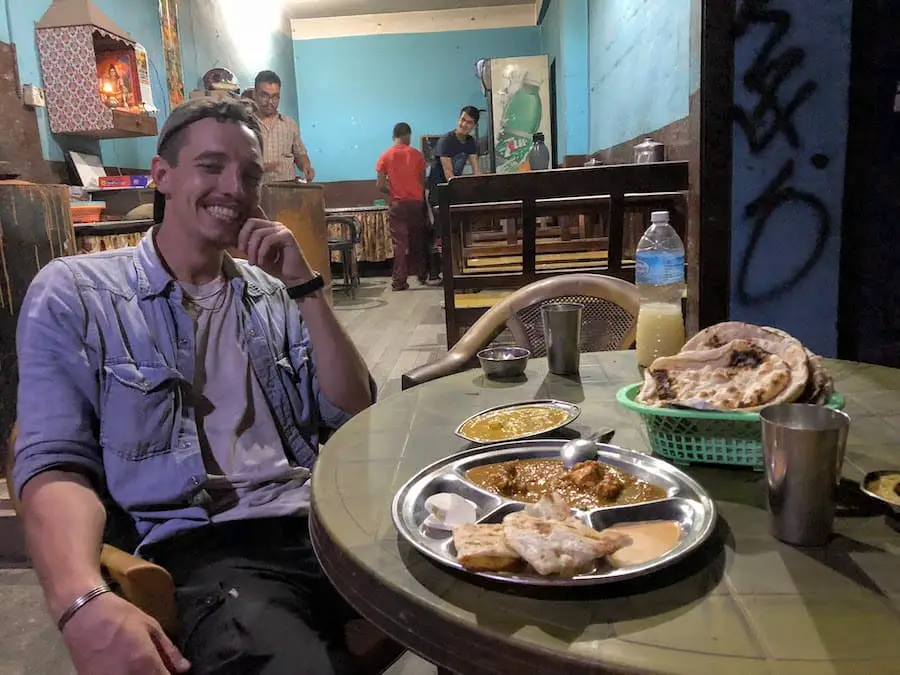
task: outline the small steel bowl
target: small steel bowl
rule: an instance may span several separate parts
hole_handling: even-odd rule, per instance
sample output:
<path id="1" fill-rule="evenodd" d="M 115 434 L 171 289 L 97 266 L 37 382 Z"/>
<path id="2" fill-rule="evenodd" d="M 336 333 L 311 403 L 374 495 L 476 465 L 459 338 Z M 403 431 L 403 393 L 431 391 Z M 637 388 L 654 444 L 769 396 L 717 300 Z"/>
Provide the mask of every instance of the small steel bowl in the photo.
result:
<path id="1" fill-rule="evenodd" d="M 873 499 L 891 508 L 896 516 L 900 516 L 900 494 L 896 485 L 894 489 L 897 495 L 898 501 L 894 501 L 874 492 L 870 487 L 876 480 L 885 477 L 892 477 L 900 474 L 900 470 L 883 470 L 868 473 L 863 479 L 860 484 L 861 492 Z"/>
<path id="2" fill-rule="evenodd" d="M 519 377 L 523 374 L 531 354 L 530 350 L 524 348 L 512 346 L 494 347 L 480 350 L 477 355 L 484 373 L 489 379 L 509 379 Z"/>

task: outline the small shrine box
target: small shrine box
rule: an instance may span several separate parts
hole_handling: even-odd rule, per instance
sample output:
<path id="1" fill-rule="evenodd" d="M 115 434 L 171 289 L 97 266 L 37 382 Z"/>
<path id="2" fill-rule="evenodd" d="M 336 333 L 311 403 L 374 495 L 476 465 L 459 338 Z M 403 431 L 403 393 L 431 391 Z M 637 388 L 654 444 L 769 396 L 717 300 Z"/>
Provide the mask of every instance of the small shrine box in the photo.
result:
<path id="1" fill-rule="evenodd" d="M 157 119 L 145 110 L 139 81 L 138 60 L 146 52 L 135 52 L 135 40 L 119 27 L 89 0 L 55 0 L 36 26 L 36 39 L 51 131 L 58 134 L 69 134 L 100 138 L 155 136 L 157 132 Z"/>

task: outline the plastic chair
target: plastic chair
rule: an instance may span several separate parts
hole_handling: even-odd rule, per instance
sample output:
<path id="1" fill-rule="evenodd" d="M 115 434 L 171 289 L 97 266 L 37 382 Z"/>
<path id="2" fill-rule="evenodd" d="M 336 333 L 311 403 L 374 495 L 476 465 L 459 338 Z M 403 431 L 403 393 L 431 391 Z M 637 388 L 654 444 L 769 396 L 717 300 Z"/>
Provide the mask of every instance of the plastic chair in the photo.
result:
<path id="1" fill-rule="evenodd" d="M 571 302 L 584 304 L 580 348 L 581 352 L 620 350 L 629 348 L 634 344 L 640 297 L 635 285 L 622 279 L 594 274 L 573 274 L 559 276 L 539 281 L 519 289 L 503 299 L 481 316 L 444 357 L 433 363 L 413 369 L 402 376 L 402 386 L 404 390 L 435 379 L 456 373 L 477 365 L 476 353 L 489 345 L 508 327 L 517 345 L 530 349 L 533 357 L 546 356 L 541 313 L 541 305 L 557 302 Z"/>

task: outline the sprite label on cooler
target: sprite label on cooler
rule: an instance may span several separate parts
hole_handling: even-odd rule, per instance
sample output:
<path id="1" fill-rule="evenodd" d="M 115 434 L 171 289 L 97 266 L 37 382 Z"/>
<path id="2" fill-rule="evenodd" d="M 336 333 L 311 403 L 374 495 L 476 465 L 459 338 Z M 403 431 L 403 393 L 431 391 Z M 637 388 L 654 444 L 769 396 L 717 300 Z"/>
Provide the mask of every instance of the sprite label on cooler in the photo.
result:
<path id="1" fill-rule="evenodd" d="M 530 145 L 529 140 L 524 137 L 512 135 L 508 135 L 501 133 L 497 146 L 498 165 L 497 170 L 500 173 L 515 173 L 527 158 L 530 151 Z"/>
<path id="2" fill-rule="evenodd" d="M 495 145 L 498 163 L 497 169 L 499 173 L 515 173 L 527 158 L 531 148 L 533 134 L 539 129 L 543 114 L 539 85 L 532 81 L 526 79 L 524 83 L 510 98 L 504 110 L 498 135 Z"/>

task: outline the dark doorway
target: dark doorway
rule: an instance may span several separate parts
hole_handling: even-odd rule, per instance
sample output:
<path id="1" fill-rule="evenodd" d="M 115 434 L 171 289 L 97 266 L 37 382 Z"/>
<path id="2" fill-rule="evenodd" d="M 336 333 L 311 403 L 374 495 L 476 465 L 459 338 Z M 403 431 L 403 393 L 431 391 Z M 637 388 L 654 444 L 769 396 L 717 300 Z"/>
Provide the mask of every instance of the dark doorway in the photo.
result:
<path id="1" fill-rule="evenodd" d="M 853 3 L 850 100 L 839 297 L 838 356 L 842 358 L 900 367 L 900 206 L 900 42 L 895 38 L 900 32 L 900 4 L 892 0 L 857 0 Z"/>
<path id="2" fill-rule="evenodd" d="M 551 147 L 551 168 L 559 168 L 558 153 L 559 139 L 558 135 L 557 114 L 557 76 L 556 59 L 552 59 L 549 68 L 549 84 L 551 135 L 552 140 Z"/>

